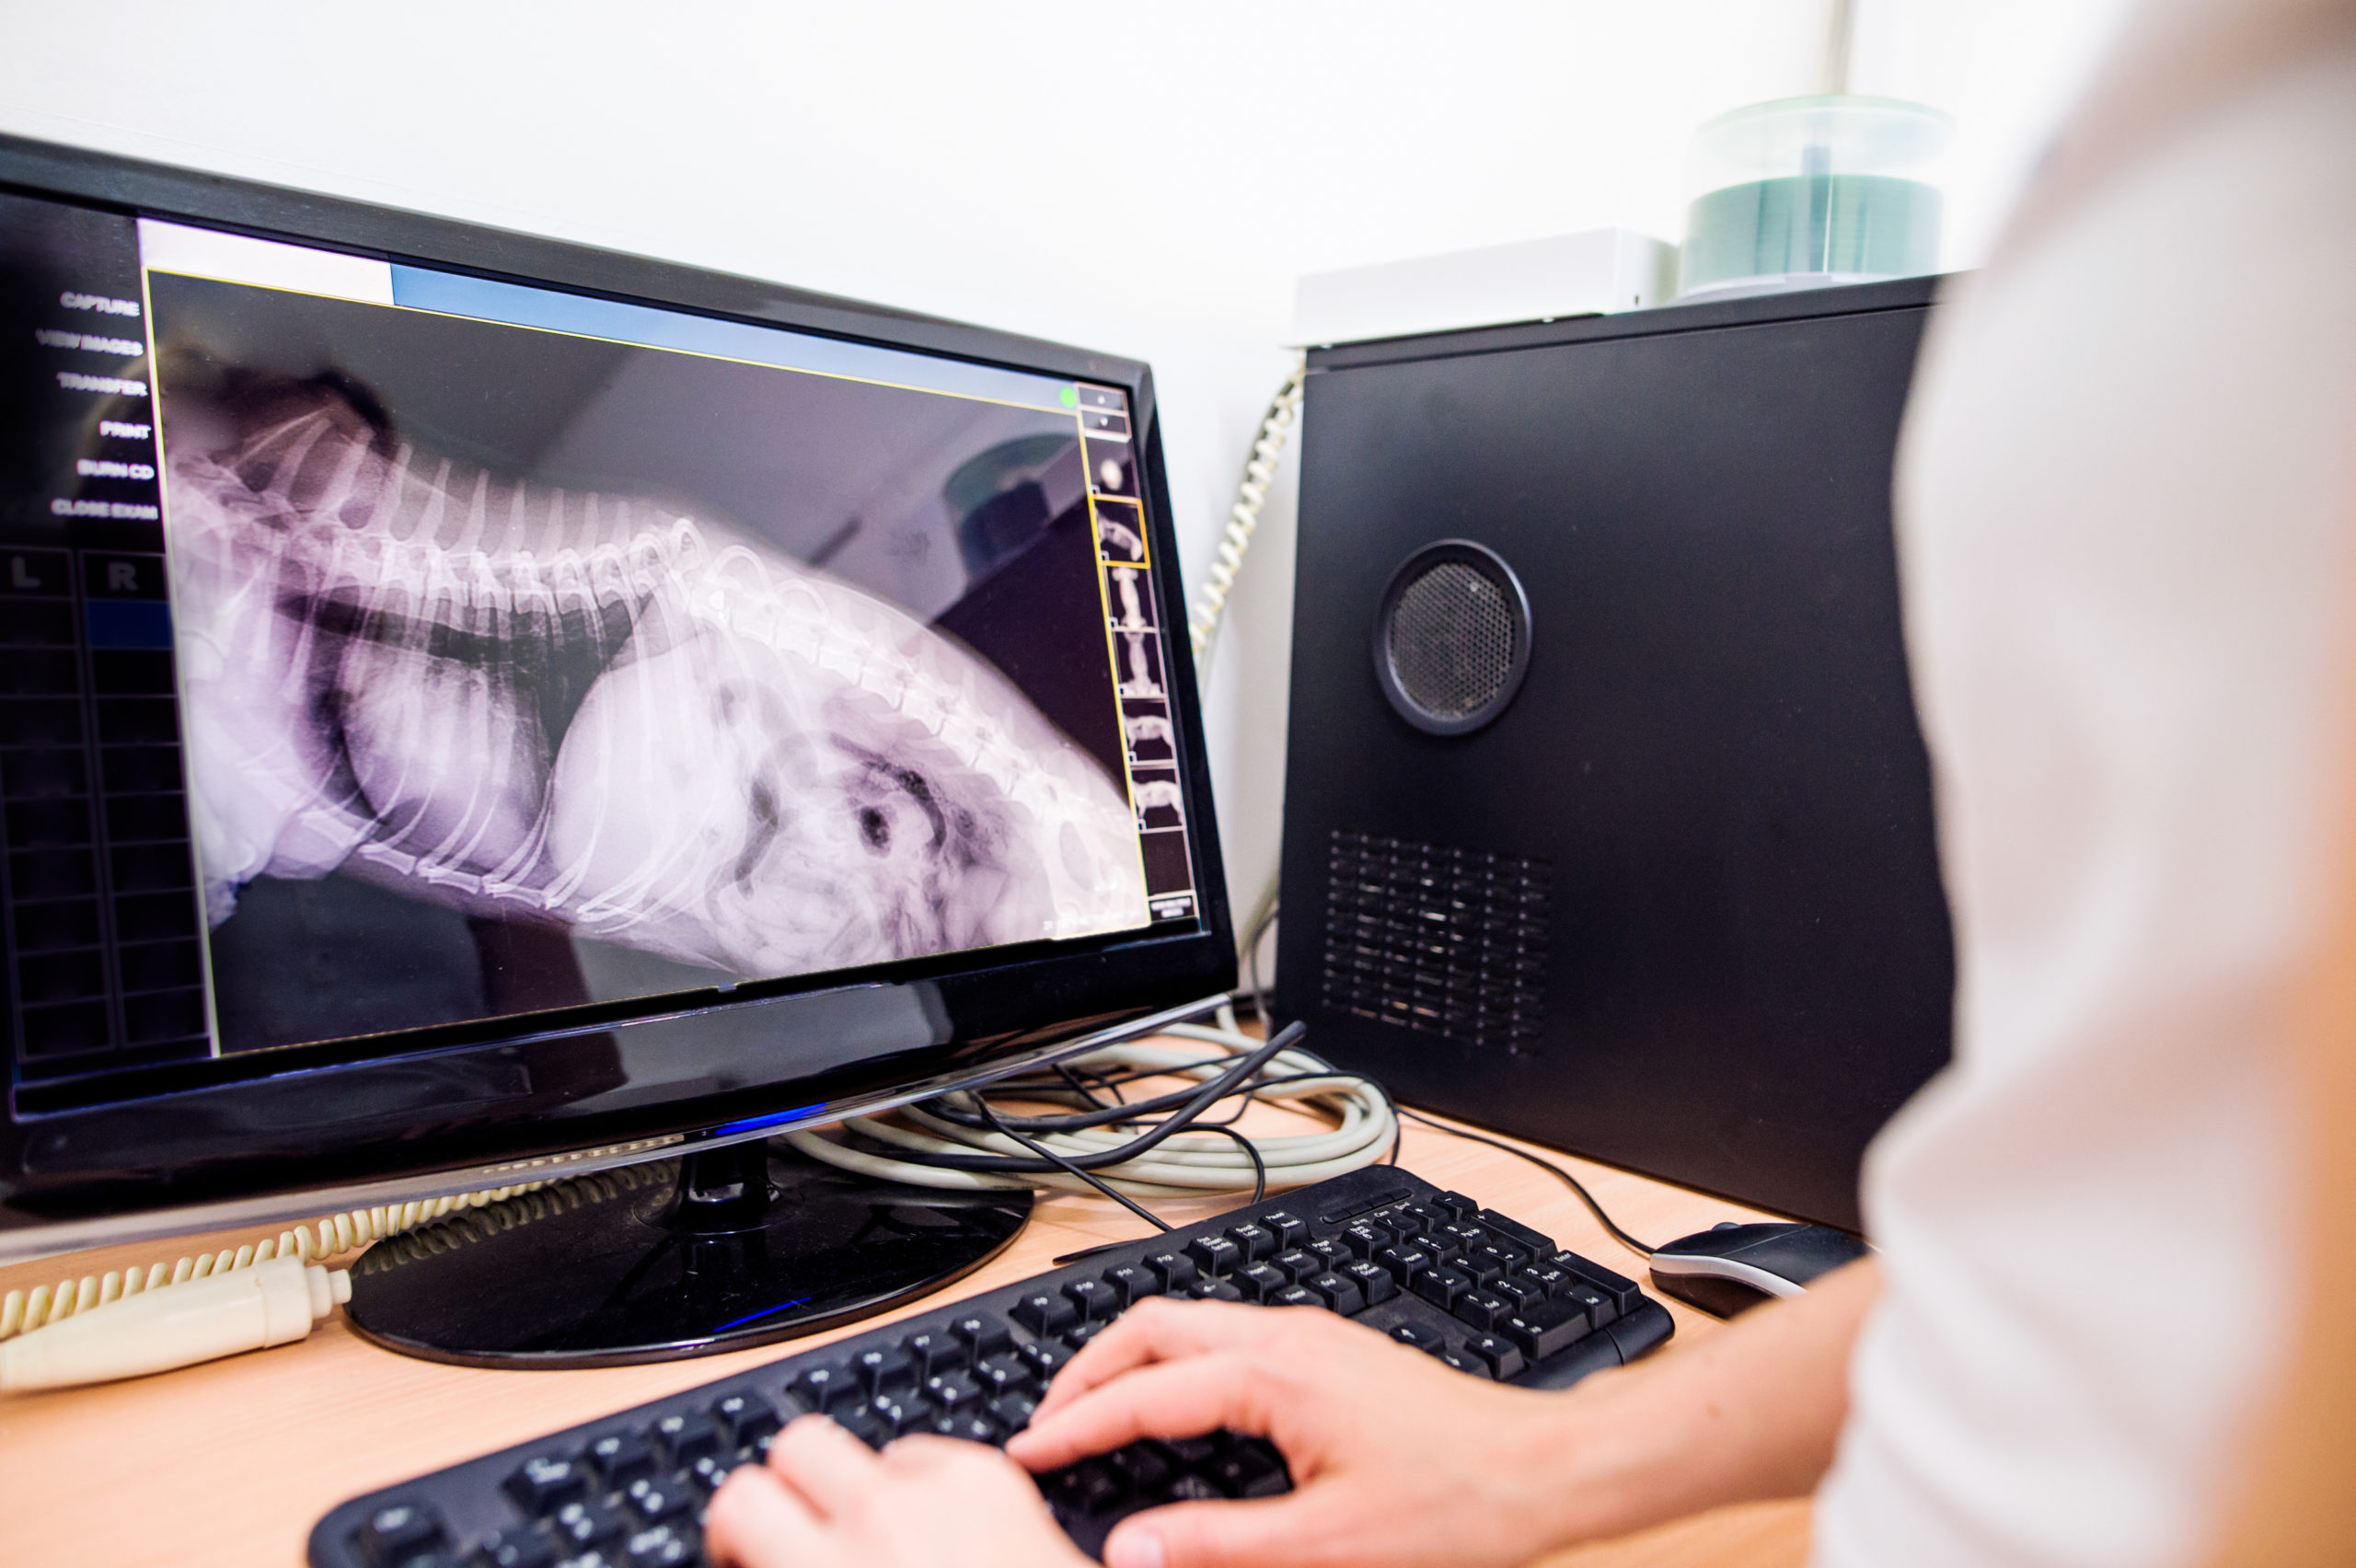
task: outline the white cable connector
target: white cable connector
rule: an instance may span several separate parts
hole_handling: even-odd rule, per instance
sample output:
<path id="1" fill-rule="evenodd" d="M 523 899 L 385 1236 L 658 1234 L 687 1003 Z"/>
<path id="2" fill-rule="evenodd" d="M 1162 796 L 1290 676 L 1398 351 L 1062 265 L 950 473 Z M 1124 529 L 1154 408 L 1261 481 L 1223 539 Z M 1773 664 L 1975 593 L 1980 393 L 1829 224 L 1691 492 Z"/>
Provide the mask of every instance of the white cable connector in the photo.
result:
<path id="1" fill-rule="evenodd" d="M 552 1184 L 535 1182 L 430 1200 L 352 1210 L 238 1248 L 152 1265 L 10 1292 L 0 1302 L 0 1391 L 30 1390 L 139 1376 L 306 1338 L 313 1324 L 351 1296 L 348 1271 L 323 1267 L 316 1260 L 346 1253 L 464 1208 L 478 1208 Z"/>
<path id="2" fill-rule="evenodd" d="M 1188 630 L 1197 665 L 1206 662 L 1220 624 L 1224 608 L 1255 531 L 1291 430 L 1301 409 L 1306 371 L 1305 354 L 1298 356 L 1290 373 L 1272 400 L 1256 432 L 1214 559 L 1190 606 Z"/>
<path id="3" fill-rule="evenodd" d="M 352 1292 L 348 1274 L 286 1256 L 154 1291 L 123 1297 L 0 1344 L 0 1391 L 23 1391 L 134 1377 L 299 1340 Z"/>

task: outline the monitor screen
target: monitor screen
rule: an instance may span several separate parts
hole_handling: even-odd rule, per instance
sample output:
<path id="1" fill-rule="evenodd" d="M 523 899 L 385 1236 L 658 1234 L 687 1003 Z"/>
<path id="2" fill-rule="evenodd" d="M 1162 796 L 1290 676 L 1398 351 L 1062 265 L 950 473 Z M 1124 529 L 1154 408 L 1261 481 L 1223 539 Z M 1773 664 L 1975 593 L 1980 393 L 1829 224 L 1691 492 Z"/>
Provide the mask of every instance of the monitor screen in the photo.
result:
<path id="1" fill-rule="evenodd" d="M 16 1114 L 481 1043 L 549 1019 L 640 1017 L 712 999 L 1207 930 L 1165 631 L 1175 625 L 1127 384 L 789 327 L 31 192 L 0 196 L 0 776 L 6 851 L 1 904 Z"/>

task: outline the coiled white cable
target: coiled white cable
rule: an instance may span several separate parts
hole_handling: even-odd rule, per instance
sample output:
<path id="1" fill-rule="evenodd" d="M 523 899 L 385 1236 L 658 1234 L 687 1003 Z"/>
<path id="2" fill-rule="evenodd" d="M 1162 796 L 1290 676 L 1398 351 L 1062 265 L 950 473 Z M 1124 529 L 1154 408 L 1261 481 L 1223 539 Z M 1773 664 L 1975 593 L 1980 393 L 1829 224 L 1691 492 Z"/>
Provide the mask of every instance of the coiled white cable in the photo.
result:
<path id="1" fill-rule="evenodd" d="M 1380 1160 L 1394 1142 L 1398 1126 L 1389 1101 L 1370 1080 L 1334 1070 L 1307 1052 L 1288 1049 L 1268 1060 L 1262 1076 L 1279 1081 L 1251 1091 L 1255 1098 L 1329 1113 L 1337 1124 L 1330 1132 L 1253 1137 L 1269 1189 L 1310 1184 Z M 963 1190 L 1042 1187 L 1078 1192 L 1090 1190 L 1080 1180 L 1065 1173 L 1015 1174 L 948 1169 L 921 1162 L 925 1153 L 1024 1155 L 1031 1152 L 1011 1138 L 908 1107 L 811 1132 L 788 1132 L 782 1138 L 808 1157 L 861 1174 L 923 1186 Z M 1207 1129 L 1180 1131 L 1138 1159 L 1093 1169 L 1091 1173 L 1131 1197 L 1168 1199 L 1253 1187 L 1258 1173 L 1250 1154 L 1223 1134 Z M 1217 1047 L 1209 1052 L 1144 1043 L 1115 1044 L 1065 1064 L 1076 1072 L 1130 1068 L 1207 1081 L 1262 1043 L 1232 1028 L 1177 1023 L 1163 1032 Z M 1136 1132 L 1110 1126 L 1030 1135 L 1034 1142 L 1068 1159 L 1098 1154 L 1133 1140 Z M 849 1143 L 853 1136 L 908 1153 L 907 1159 Z"/>
<path id="2" fill-rule="evenodd" d="M 282 1257 L 292 1257 L 306 1264 L 329 1260 L 463 1208 L 477 1208 L 549 1185 L 542 1181 L 439 1198 L 348 1211 L 283 1232 L 276 1238 L 214 1253 L 180 1257 L 171 1263 L 63 1279 L 57 1285 L 9 1291 L 0 1302 L 0 1342 L 29 1332 L 127 1297 L 250 1267 Z"/>
<path id="3" fill-rule="evenodd" d="M 1294 423 L 1301 409 L 1306 374 L 1305 354 L 1297 354 L 1293 367 L 1270 403 L 1253 440 L 1211 565 L 1190 606 L 1188 629 L 1194 654 L 1198 664 L 1207 662 L 1243 559 L 1248 550 Z"/>

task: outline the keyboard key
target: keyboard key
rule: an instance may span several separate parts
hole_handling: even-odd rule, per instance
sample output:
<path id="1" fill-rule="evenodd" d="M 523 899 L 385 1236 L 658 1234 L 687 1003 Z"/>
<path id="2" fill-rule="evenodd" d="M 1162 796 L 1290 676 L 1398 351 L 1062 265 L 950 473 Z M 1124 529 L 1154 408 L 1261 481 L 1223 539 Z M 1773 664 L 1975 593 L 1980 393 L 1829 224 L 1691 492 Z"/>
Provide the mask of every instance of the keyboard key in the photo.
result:
<path id="1" fill-rule="evenodd" d="M 885 1441 L 930 1416 L 930 1412 L 912 1391 L 881 1395 L 867 1402 L 863 1409 L 865 1419 L 884 1435 Z"/>
<path id="2" fill-rule="evenodd" d="M 1431 1200 L 1433 1205 L 1447 1211 L 1461 1220 L 1471 1217 L 1479 1212 L 1479 1205 L 1467 1196 L 1451 1191 L 1439 1193 Z"/>
<path id="3" fill-rule="evenodd" d="M 651 1526 L 681 1517 L 694 1511 L 699 1505 L 699 1493 L 693 1489 L 681 1487 L 666 1480 L 642 1478 L 630 1483 L 624 1494 L 626 1505 L 642 1525 Z"/>
<path id="4" fill-rule="evenodd" d="M 1055 1340 L 1042 1340 L 1024 1344 L 1016 1354 L 1042 1382 L 1050 1381 L 1057 1371 L 1069 1360 L 1073 1353 L 1070 1348 Z"/>
<path id="5" fill-rule="evenodd" d="M 948 1412 L 935 1417 L 926 1429 L 935 1435 L 960 1440 L 994 1445 L 1001 1439 L 1000 1430 L 983 1409 Z"/>
<path id="6" fill-rule="evenodd" d="M 1287 1272 L 1270 1263 L 1263 1262 L 1251 1265 L 1231 1276 L 1232 1283 L 1247 1300 L 1266 1303 L 1276 1293 L 1293 1285 L 1294 1281 Z"/>
<path id="7" fill-rule="evenodd" d="M 666 1524 L 645 1530 L 628 1538 L 623 1544 L 623 1562 L 629 1568 L 684 1568 L 701 1560 L 699 1546 L 689 1531 Z"/>
<path id="8" fill-rule="evenodd" d="M 1438 1332 L 1422 1324 L 1411 1321 L 1394 1326 L 1391 1331 L 1391 1337 L 1414 1348 L 1429 1352 L 1444 1347 L 1444 1336 Z"/>
<path id="9" fill-rule="evenodd" d="M 861 1389 L 869 1395 L 911 1387 L 918 1378 L 916 1360 L 904 1349 L 887 1346 L 868 1349 L 853 1356 L 851 1373 L 859 1379 Z"/>
<path id="10" fill-rule="evenodd" d="M 698 1458 L 717 1455 L 722 1448 L 722 1436 L 717 1424 L 710 1416 L 699 1414 L 674 1414 L 661 1418 L 655 1424 L 655 1439 L 665 1454 L 672 1469 L 690 1467 Z"/>
<path id="11" fill-rule="evenodd" d="M 1634 1282 L 1575 1253 L 1558 1251 L 1547 1262 L 1579 1278 L 1610 1299 L 1615 1310 L 1615 1317 L 1624 1317 L 1635 1311 L 1645 1298 Z"/>
<path id="12" fill-rule="evenodd" d="M 553 1568 L 559 1558 L 559 1550 L 550 1537 L 533 1529 L 499 1530 L 479 1543 L 470 1561 L 478 1568 Z"/>
<path id="13" fill-rule="evenodd" d="M 1247 1263 L 1258 1262 L 1273 1256 L 1279 1249 L 1276 1234 L 1256 1223 L 1247 1223 L 1229 1228 L 1224 1235 L 1238 1247 Z"/>
<path id="14" fill-rule="evenodd" d="M 1549 1298 L 1505 1319 L 1500 1332 L 1516 1342 L 1530 1360 L 1542 1360 L 1565 1348 L 1591 1331 L 1592 1325 L 1587 1309 L 1570 1298 Z"/>
<path id="15" fill-rule="evenodd" d="M 1560 1298 L 1585 1308 L 1594 1327 L 1601 1328 L 1615 1320 L 1619 1315 L 1611 1300 L 1601 1292 L 1586 1286 L 1576 1286 Z"/>
<path id="16" fill-rule="evenodd" d="M 872 1448 L 880 1448 L 898 1435 L 897 1424 L 879 1418 L 867 1405 L 842 1406 L 830 1413 L 832 1419 Z"/>
<path id="17" fill-rule="evenodd" d="M 1112 1290 L 1118 1304 L 1125 1309 L 1138 1300 L 1161 1294 L 1160 1278 L 1141 1265 L 1126 1264 L 1108 1269 L 1102 1277 L 1104 1284 Z"/>
<path id="18" fill-rule="evenodd" d="M 657 1467 L 657 1458 L 651 1445 L 637 1432 L 624 1432 L 604 1435 L 591 1444 L 588 1456 L 608 1489 L 622 1488 L 637 1478 L 652 1475 Z"/>
<path id="19" fill-rule="evenodd" d="M 549 1524 L 558 1541 L 571 1551 L 600 1548 L 621 1538 L 627 1526 L 620 1514 L 595 1499 L 583 1499 L 563 1504 L 551 1517 Z"/>
<path id="20" fill-rule="evenodd" d="M 1472 1287 L 1472 1282 L 1465 1275 L 1453 1268 L 1440 1267 L 1426 1270 L 1415 1277 L 1412 1286 L 1413 1294 L 1448 1311 L 1452 1311 L 1457 1301 Z"/>
<path id="21" fill-rule="evenodd" d="M 587 1493 L 587 1480 L 579 1464 L 567 1455 L 547 1455 L 527 1459 L 508 1479 L 505 1486 L 511 1497 L 528 1515 L 542 1517 L 559 1506 Z"/>
<path id="22" fill-rule="evenodd" d="M 975 1368 L 972 1377 L 987 1395 L 994 1396 L 1033 1386 L 1037 1380 L 1031 1366 L 1019 1356 L 1010 1353 L 984 1357 Z"/>
<path id="23" fill-rule="evenodd" d="M 1326 1272 L 1330 1266 L 1325 1260 L 1300 1249 L 1295 1249 L 1278 1254 L 1271 1260 L 1271 1266 L 1284 1272 L 1290 1280 L 1297 1283 L 1320 1273 Z"/>
<path id="24" fill-rule="evenodd" d="M 1414 1242 L 1402 1242 L 1380 1251 L 1373 1261 L 1389 1274 L 1396 1284 L 1403 1287 L 1411 1286 L 1415 1274 L 1435 1263 L 1431 1254 Z"/>
<path id="25" fill-rule="evenodd" d="M 916 1332 L 902 1340 L 900 1347 L 908 1358 L 917 1378 L 921 1380 L 951 1368 L 962 1368 L 969 1364 L 969 1352 L 965 1343 L 946 1331 L 934 1330 Z"/>
<path id="26" fill-rule="evenodd" d="M 1359 1222 L 1343 1229 L 1338 1239 L 1356 1259 L 1371 1259 L 1384 1249 L 1393 1245 L 1396 1238 L 1385 1228 L 1366 1222 Z"/>
<path id="27" fill-rule="evenodd" d="M 1161 1278 L 1165 1294 L 1178 1294 L 1200 1278 L 1200 1268 L 1194 1260 L 1179 1252 L 1164 1251 L 1149 1256 L 1145 1261 L 1145 1266 Z"/>
<path id="28" fill-rule="evenodd" d="M 779 1431 L 781 1424 L 779 1412 L 768 1401 L 754 1393 L 741 1392 L 723 1397 L 713 1403 L 712 1413 L 725 1433 L 731 1445 L 741 1448 Z"/>
<path id="29" fill-rule="evenodd" d="M 1085 1319 L 1101 1321 L 1109 1320 L 1119 1313 L 1123 1306 L 1111 1286 L 1098 1279 L 1084 1279 L 1066 1285 L 1062 1292 Z"/>
<path id="30" fill-rule="evenodd" d="M 1457 1265 L 1486 1286 L 1519 1270 L 1528 1260 L 1520 1250 L 1491 1240 L 1470 1250 Z"/>
<path id="31" fill-rule="evenodd" d="M 1038 1336 L 1048 1337 L 1060 1334 L 1074 1325 L 1080 1319 L 1080 1309 L 1068 1298 L 1059 1294 L 1042 1292 L 1024 1297 L 1012 1311 L 1016 1321 Z"/>
<path id="32" fill-rule="evenodd" d="M 1366 1306 L 1372 1307 L 1392 1299 L 1398 1292 L 1398 1284 L 1387 1270 L 1377 1263 L 1360 1260 L 1337 1272 L 1341 1277 L 1356 1284 Z"/>
<path id="33" fill-rule="evenodd" d="M 1242 1265 L 1244 1261 L 1241 1248 L 1232 1240 L 1223 1236 L 1199 1237 L 1186 1245 L 1184 1251 L 1204 1274 L 1224 1274 Z"/>
<path id="34" fill-rule="evenodd" d="M 1495 1378 L 1499 1380 L 1512 1378 L 1525 1369 L 1524 1355 L 1513 1342 L 1496 1334 L 1482 1334 L 1468 1341 L 1465 1349 L 1486 1363 Z"/>
<path id="35" fill-rule="evenodd" d="M 1558 1248 L 1553 1239 L 1507 1216 L 1485 1208 L 1477 1212 L 1475 1219 L 1494 1234 L 1507 1239 L 1522 1250 L 1527 1257 L 1544 1258 L 1557 1251 Z"/>
<path id="36" fill-rule="evenodd" d="M 1081 1516 L 1106 1511 L 1122 1499 L 1125 1485 L 1117 1470 L 1101 1458 L 1085 1459 L 1048 1477 L 1043 1488 L 1051 1502 Z"/>
<path id="37" fill-rule="evenodd" d="M 1299 1250 L 1323 1261 L 1326 1269 L 1337 1270 L 1357 1256 L 1341 1241 L 1330 1238 L 1309 1243 Z"/>
<path id="38" fill-rule="evenodd" d="M 859 1398 L 863 1393 L 855 1378 L 844 1367 L 823 1365 L 803 1369 L 789 1381 L 788 1391 L 804 1409 L 815 1412 L 828 1412 L 837 1406 Z"/>
<path id="39" fill-rule="evenodd" d="M 1448 1349 L 1438 1353 L 1437 1359 L 1459 1371 L 1484 1378 L 1493 1378 L 1494 1375 L 1486 1363 L 1468 1351 Z"/>
<path id="40" fill-rule="evenodd" d="M 1197 1281 L 1187 1292 L 1190 1297 L 1196 1299 L 1213 1299 L 1241 1303 L 1244 1298 L 1241 1291 L 1233 1285 L 1223 1279 L 1207 1278 Z"/>
<path id="41" fill-rule="evenodd" d="M 1224 1495 L 1234 1498 L 1264 1497 L 1288 1490 L 1290 1478 L 1280 1457 L 1270 1446 L 1258 1439 L 1244 1438 L 1235 1441 L 1222 1456 L 1213 1461 L 1204 1474 Z"/>
<path id="42" fill-rule="evenodd" d="M 967 1371 L 954 1370 L 932 1378 L 924 1384 L 924 1399 L 939 1411 L 952 1412 L 978 1403 L 983 1394 L 982 1387 Z"/>
<path id="43" fill-rule="evenodd" d="M 1364 1309 L 1367 1304 L 1363 1292 L 1355 1281 L 1334 1271 L 1311 1277 L 1304 1287 L 1312 1292 L 1330 1309 L 1345 1316 L 1354 1316 Z"/>
<path id="44" fill-rule="evenodd" d="M 987 1401 L 984 1407 L 1001 1430 L 1010 1434 L 1022 1430 L 1029 1423 L 1037 1407 L 1037 1400 L 1030 1389 L 1021 1389 L 1005 1394 Z"/>
<path id="45" fill-rule="evenodd" d="M 1508 1274 L 1488 1283 L 1487 1288 L 1494 1294 L 1507 1301 L 1517 1311 L 1534 1303 L 1547 1298 L 1547 1294 L 1542 1286 L 1526 1275 Z"/>
<path id="46" fill-rule="evenodd" d="M 695 1460 L 686 1472 L 691 1483 L 700 1487 L 707 1493 L 714 1492 L 742 1462 L 733 1454 L 700 1457 Z"/>
<path id="47" fill-rule="evenodd" d="M 1179 1473 L 1174 1458 L 1161 1445 L 1149 1440 L 1130 1444 L 1106 1457 L 1108 1462 L 1125 1482 L 1132 1495 L 1152 1498 L 1158 1496 Z"/>
<path id="48" fill-rule="evenodd" d="M 1463 1251 L 1461 1239 L 1445 1228 L 1436 1228 L 1415 1237 L 1415 1244 L 1432 1256 L 1438 1263 L 1451 1265 Z"/>
<path id="49" fill-rule="evenodd" d="M 1287 1211 L 1275 1211 L 1262 1216 L 1259 1223 L 1277 1237 L 1280 1251 L 1298 1247 L 1308 1239 L 1310 1233 L 1306 1220 Z"/>
<path id="50" fill-rule="evenodd" d="M 1078 1324 L 1062 1336 L 1063 1343 L 1076 1353 L 1107 1326 L 1103 1320 L 1088 1320 Z"/>
<path id="51" fill-rule="evenodd" d="M 1450 1311 L 1458 1320 L 1484 1332 L 1493 1329 L 1513 1314 L 1505 1300 L 1486 1291 L 1476 1289 L 1466 1292 L 1459 1297 Z"/>
<path id="52" fill-rule="evenodd" d="M 1222 1449 L 1218 1440 L 1207 1435 L 1163 1441 L 1163 1446 L 1182 1470 L 1196 1473 L 1220 1456 Z"/>
<path id="53" fill-rule="evenodd" d="M 353 1540 L 363 1558 L 375 1568 L 397 1568 L 433 1551 L 444 1541 L 445 1530 L 437 1516 L 420 1504 L 402 1503 L 383 1506 L 371 1513 L 355 1532 Z"/>
<path id="54" fill-rule="evenodd" d="M 1326 1298 L 1305 1284 L 1287 1286 L 1265 1299 L 1263 1304 L 1280 1307 L 1306 1306 L 1322 1308 L 1327 1305 Z"/>
<path id="55" fill-rule="evenodd" d="M 1011 1351 L 1013 1344 L 1012 1332 L 1005 1322 L 993 1314 L 976 1312 L 959 1316 L 951 1325 L 952 1333 L 968 1347 L 971 1359 L 977 1361 L 984 1357 Z"/>
<path id="56" fill-rule="evenodd" d="M 1540 1262 L 1523 1272 L 1519 1277 L 1536 1284 L 1546 1297 L 1563 1296 L 1584 1283 L 1576 1277 L 1549 1262 Z"/>

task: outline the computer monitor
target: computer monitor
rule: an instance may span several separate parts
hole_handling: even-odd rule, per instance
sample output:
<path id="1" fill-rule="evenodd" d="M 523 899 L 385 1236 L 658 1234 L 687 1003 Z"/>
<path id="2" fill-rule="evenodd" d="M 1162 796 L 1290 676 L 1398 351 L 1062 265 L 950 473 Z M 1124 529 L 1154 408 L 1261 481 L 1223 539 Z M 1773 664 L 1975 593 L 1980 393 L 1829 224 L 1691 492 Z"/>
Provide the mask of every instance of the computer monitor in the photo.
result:
<path id="1" fill-rule="evenodd" d="M 671 1160 L 575 1193 L 571 1227 L 478 1225 L 457 1271 L 355 1284 L 354 1320 L 384 1339 L 460 1358 L 615 1358 L 708 1348 L 731 1301 L 751 1311 L 795 1279 L 811 1293 L 739 1331 L 770 1338 L 971 1265 L 1012 1233 L 1028 1200 L 921 1194 L 721 1152 L 780 1129 L 937 1092 L 1201 1009 L 1234 970 L 1149 375 L 1142 363 L 684 267 L 15 139 L 0 139 L 0 887 L 10 1100 L 0 1133 L 0 1257 Z M 540 1276 L 556 1324 L 489 1290 L 521 1272 Z M 630 1297 L 593 1325 L 563 1305 L 603 1291 Z"/>

